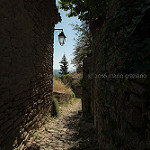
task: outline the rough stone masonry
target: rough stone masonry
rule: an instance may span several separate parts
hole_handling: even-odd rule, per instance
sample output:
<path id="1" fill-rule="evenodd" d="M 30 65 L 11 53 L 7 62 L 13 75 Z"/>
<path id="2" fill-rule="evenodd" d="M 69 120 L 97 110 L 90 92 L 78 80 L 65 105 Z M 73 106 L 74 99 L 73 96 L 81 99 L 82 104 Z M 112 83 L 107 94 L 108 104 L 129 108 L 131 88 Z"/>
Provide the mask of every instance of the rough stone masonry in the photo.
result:
<path id="1" fill-rule="evenodd" d="M 0 71 L 0 150 L 12 150 L 14 146 L 20 145 L 24 139 L 26 139 L 29 131 L 42 123 L 46 114 L 51 113 L 52 109 L 52 96 L 53 54 L 53 37 L 54 27 L 57 22 L 61 20 L 58 12 L 56 7 L 55 0 L 34 0 L 30 1 L 24 0 L 15 0 L 11 1 L 7 0 L 1 0 L 0 3 Z"/>
<path id="2" fill-rule="evenodd" d="M 93 36 L 92 51 L 91 55 L 84 59 L 83 66 L 83 85 L 82 102 L 83 112 L 89 116 L 90 111 L 93 116 L 98 135 L 99 147 L 100 150 L 150 150 L 150 82 L 149 78 L 150 70 L 150 54 L 149 50 L 150 44 L 150 11 L 149 2 L 138 0 L 137 1 L 131 0 L 112 0 L 106 16 L 106 20 L 102 26 L 100 27 L 100 32 L 96 31 L 92 33 L 99 33 Z M 136 78 L 135 74 L 142 74 L 147 74 L 148 78 Z M 124 74 L 124 78 L 110 75 Z M 94 23 L 95 29 L 98 27 Z"/>

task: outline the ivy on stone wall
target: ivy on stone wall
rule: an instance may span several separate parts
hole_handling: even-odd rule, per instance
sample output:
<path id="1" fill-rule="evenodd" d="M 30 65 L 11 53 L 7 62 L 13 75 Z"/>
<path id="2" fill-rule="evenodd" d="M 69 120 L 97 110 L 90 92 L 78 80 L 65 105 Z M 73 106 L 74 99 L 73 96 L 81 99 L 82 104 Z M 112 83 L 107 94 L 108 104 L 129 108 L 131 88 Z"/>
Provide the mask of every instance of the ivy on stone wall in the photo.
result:
<path id="1" fill-rule="evenodd" d="M 100 66 L 99 67 L 100 73 L 108 76 L 110 73 L 115 74 L 122 74 L 123 78 L 114 76 L 114 78 L 106 78 L 94 79 L 99 85 L 100 93 L 98 96 L 99 104 L 101 107 L 101 118 L 103 122 L 101 125 L 102 126 L 101 133 L 105 136 L 105 140 L 111 141 L 112 149 L 116 150 L 130 143 L 130 140 L 126 137 L 133 137 L 132 132 L 125 132 L 124 135 L 118 134 L 118 131 L 120 124 L 116 119 L 113 114 L 118 106 L 117 101 L 123 101 L 118 103 L 122 104 L 128 102 L 132 89 L 139 81 L 142 85 L 146 85 L 147 91 L 150 91 L 150 83 L 149 77 L 150 69 L 150 45 L 149 30 L 150 23 L 146 20 L 150 20 L 150 18 L 148 15 L 150 11 L 150 0 L 144 1 L 138 0 L 140 1 L 127 0 L 125 1 L 121 0 L 117 6 L 114 1 L 109 5 L 114 7 L 113 12 L 107 12 L 106 18 L 107 18 L 100 30 L 95 36 L 93 44 L 93 49 L 94 53 L 98 52 L 97 58 L 98 56 L 96 67 Z M 150 96 L 149 92 L 143 92 L 143 94 L 139 96 L 143 101 L 141 106 L 142 114 L 141 121 L 144 129 L 149 122 L 147 117 L 148 113 L 148 108 L 149 104 L 148 100 Z M 124 78 L 125 74 L 136 74 L 138 77 L 138 74 L 144 74 L 148 75 L 146 79 Z M 120 116 L 125 116 L 125 112 L 119 111 Z M 140 136 L 144 138 L 143 133 L 139 133 Z M 126 126 L 126 130 L 130 131 L 130 128 Z M 94 69 L 93 74 L 97 73 Z"/>

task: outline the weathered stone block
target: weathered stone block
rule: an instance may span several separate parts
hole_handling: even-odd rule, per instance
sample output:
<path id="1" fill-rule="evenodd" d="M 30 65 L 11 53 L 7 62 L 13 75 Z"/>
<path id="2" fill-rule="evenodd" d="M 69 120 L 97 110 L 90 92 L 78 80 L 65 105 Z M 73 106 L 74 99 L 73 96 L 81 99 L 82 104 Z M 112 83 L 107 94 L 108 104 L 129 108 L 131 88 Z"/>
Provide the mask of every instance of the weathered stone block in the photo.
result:
<path id="1" fill-rule="evenodd" d="M 0 27 L 1 35 L 0 41 L 1 45 L 0 59 L 1 61 L 0 66 L 1 70 L 0 77 L 0 93 L 1 97 L 0 106 L 0 127 L 2 132 L 6 134 L 2 139 L 0 136 L 0 143 L 2 150 L 13 149 L 13 146 L 19 145 L 23 139 L 27 138 L 27 132 L 34 127 L 34 123 L 39 124 L 47 113 L 44 109 L 51 108 L 51 107 L 47 105 L 52 105 L 52 103 L 47 103 L 48 101 L 52 101 L 52 97 L 47 94 L 52 95 L 52 78 L 49 78 L 50 74 L 52 77 L 53 73 L 52 58 L 53 52 L 53 43 L 54 35 L 48 33 L 52 33 L 55 25 L 60 19 L 56 7 L 53 3 L 55 2 L 47 0 L 43 2 L 41 7 L 41 1 L 28 2 L 24 0 L 17 0 L 11 2 L 7 0 L 0 2 L 0 14 L 2 14 L 1 19 Z M 39 98 L 38 94 L 40 94 L 41 99 L 40 103 L 38 100 Z M 14 144 L 15 139 L 17 139 Z"/>

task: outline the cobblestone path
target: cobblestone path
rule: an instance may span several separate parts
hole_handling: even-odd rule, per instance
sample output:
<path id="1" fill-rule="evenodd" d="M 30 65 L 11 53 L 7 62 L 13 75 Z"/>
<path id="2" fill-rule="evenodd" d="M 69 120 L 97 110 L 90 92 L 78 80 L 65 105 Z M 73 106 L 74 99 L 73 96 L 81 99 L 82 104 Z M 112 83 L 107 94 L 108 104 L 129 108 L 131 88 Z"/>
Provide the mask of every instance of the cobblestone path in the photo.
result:
<path id="1" fill-rule="evenodd" d="M 68 104 L 67 106 L 62 106 L 61 111 L 61 116 L 58 118 L 52 118 L 48 119 L 45 125 L 39 129 L 33 132 L 31 137 L 29 141 L 28 139 L 26 150 L 98 150 L 97 139 L 94 129 L 92 120 L 83 118 L 81 114 L 81 101 L 82 100 L 78 99 L 74 101 L 73 100 L 72 104 Z"/>

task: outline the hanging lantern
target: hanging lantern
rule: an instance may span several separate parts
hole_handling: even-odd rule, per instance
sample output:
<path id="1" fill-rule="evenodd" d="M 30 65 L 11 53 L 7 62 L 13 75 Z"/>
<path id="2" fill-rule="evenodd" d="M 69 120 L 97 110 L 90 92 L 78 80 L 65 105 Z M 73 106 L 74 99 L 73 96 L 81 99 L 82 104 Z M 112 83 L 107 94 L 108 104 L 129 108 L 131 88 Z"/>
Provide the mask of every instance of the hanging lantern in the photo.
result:
<path id="1" fill-rule="evenodd" d="M 58 36 L 59 42 L 61 46 L 63 46 L 65 42 L 66 37 L 63 32 L 63 30 Z"/>

